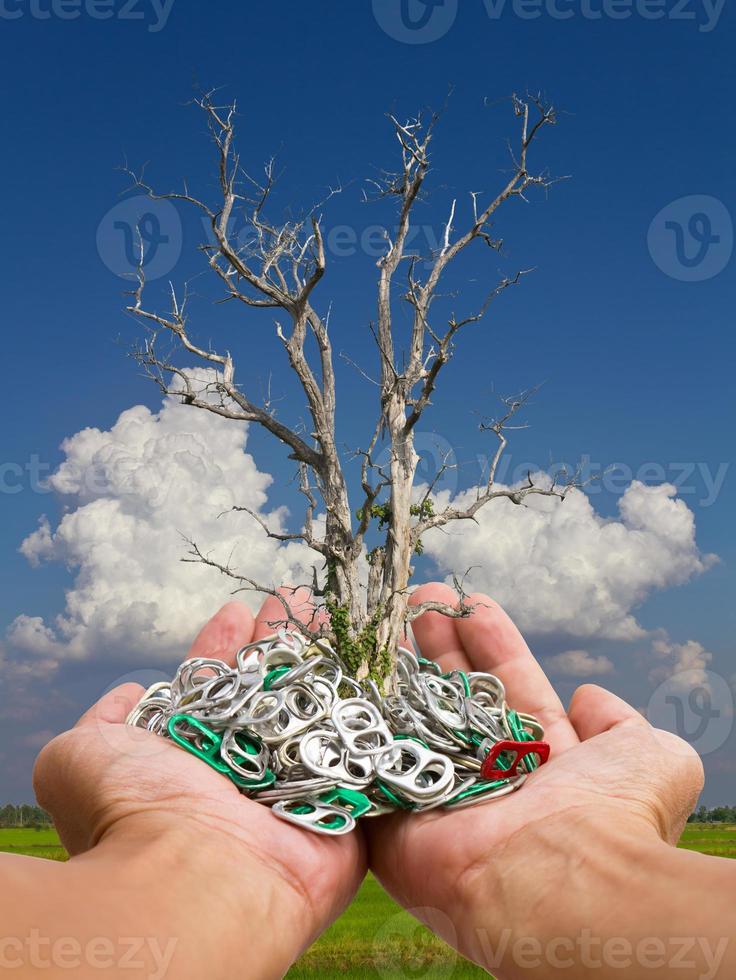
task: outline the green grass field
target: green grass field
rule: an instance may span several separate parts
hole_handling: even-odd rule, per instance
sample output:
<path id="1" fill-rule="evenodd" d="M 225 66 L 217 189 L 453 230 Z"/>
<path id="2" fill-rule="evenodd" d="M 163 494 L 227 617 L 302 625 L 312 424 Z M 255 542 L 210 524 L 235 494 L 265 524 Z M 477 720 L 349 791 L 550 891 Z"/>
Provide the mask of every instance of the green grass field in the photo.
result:
<path id="1" fill-rule="evenodd" d="M 58 836 L 54 829 L 36 829 L 24 828 L 20 829 L 0 829 L 0 852 L 18 853 L 41 858 L 61 861 L 66 860 L 66 852 L 60 844 Z"/>
<path id="2" fill-rule="evenodd" d="M 694 851 L 719 857 L 736 858 L 736 825 L 689 824 L 686 828 L 679 846 Z"/>
<path id="3" fill-rule="evenodd" d="M 312 980 L 316 978 L 339 977 L 350 980 L 381 980 L 385 978 L 414 977 L 429 980 L 462 980 L 473 977 L 488 977 L 484 972 L 461 959 L 395 904 L 372 877 L 368 877 L 350 908 L 314 945 L 288 973 L 289 980 Z M 54 830 L 0 829 L 0 850 L 54 860 L 65 860 L 66 856 Z M 679 846 L 703 853 L 736 859 L 736 825 L 719 825 L 689 824 Z"/>

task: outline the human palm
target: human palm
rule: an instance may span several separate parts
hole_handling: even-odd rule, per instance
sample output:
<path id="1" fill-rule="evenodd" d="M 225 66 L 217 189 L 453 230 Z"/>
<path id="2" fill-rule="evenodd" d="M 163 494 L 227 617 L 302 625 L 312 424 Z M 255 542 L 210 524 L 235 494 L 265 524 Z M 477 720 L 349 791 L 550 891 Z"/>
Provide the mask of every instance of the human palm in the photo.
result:
<path id="1" fill-rule="evenodd" d="M 578 690 L 567 713 L 509 616 L 485 595 L 468 599 L 474 610 L 468 618 L 454 620 L 429 612 L 414 620 L 414 633 L 422 654 L 447 669 L 492 671 L 502 679 L 511 706 L 538 716 L 553 752 L 549 763 L 528 777 L 520 792 L 489 803 L 458 810 L 435 810 L 423 815 L 396 814 L 362 821 L 372 867 L 387 891 L 465 955 L 488 967 L 488 942 L 492 948 L 503 928 L 524 929 L 529 936 L 543 933 L 545 911 L 558 905 L 559 867 L 571 859 L 557 844 L 590 823 L 616 827 L 623 837 L 649 835 L 674 844 L 697 795 L 702 778 L 699 760 L 683 742 L 652 729 L 635 710 L 607 691 L 589 685 Z M 269 809 L 244 797 L 229 781 L 168 741 L 123 723 L 142 693 L 141 686 L 127 684 L 106 695 L 72 730 L 54 740 L 40 755 L 35 775 L 38 800 L 53 814 L 63 842 L 72 855 L 82 853 L 108 837 L 128 833 L 135 841 L 162 832 L 166 841 L 176 836 L 207 856 L 205 875 L 215 874 L 225 893 L 272 907 L 287 964 L 345 908 L 360 883 L 366 867 L 363 831 L 326 839 L 274 818 Z M 270 634 L 284 612 L 279 600 L 271 597 L 254 620 L 243 604 L 229 603 L 203 628 L 189 654 L 233 661 L 239 647 Z M 453 601 L 454 593 L 444 585 L 420 586 L 410 601 Z M 573 924 L 577 908 L 567 903 Z"/>
<path id="2" fill-rule="evenodd" d="M 423 815 L 395 814 L 367 823 L 370 863 L 382 884 L 396 899 L 467 956 L 488 967 L 488 954 L 507 926 L 533 937 L 545 933 L 544 915 L 557 915 L 564 881 L 557 874 L 570 860 L 558 845 L 583 825 L 614 827 L 622 840 L 650 835 L 672 844 L 677 841 L 703 782 L 699 759 L 685 742 L 650 727 L 638 712 L 608 691 L 589 685 L 578 689 L 567 713 L 516 627 L 502 609 L 485 595 L 475 595 L 466 600 L 476 608 L 468 618 L 454 620 L 429 612 L 415 620 L 414 633 L 422 655 L 439 663 L 443 670 L 488 671 L 496 674 L 504 683 L 510 705 L 539 717 L 552 751 L 550 762 L 529 776 L 520 791 L 495 801 L 458 810 L 435 810 Z M 432 584 L 420 587 L 411 598 L 415 604 L 428 599 L 454 602 L 454 594 L 447 586 Z"/>
<path id="3" fill-rule="evenodd" d="M 223 895 L 234 888 L 250 892 L 247 898 L 270 902 L 289 930 L 283 944 L 294 942 L 296 953 L 309 944 L 350 902 L 365 872 L 365 850 L 360 833 L 331 838 L 305 832 L 288 823 L 274 818 L 269 809 L 243 796 L 230 781 L 169 741 L 123 722 L 144 691 L 139 684 L 124 684 L 109 693 L 79 720 L 75 728 L 54 740 L 40 755 L 34 777 L 39 800 L 53 815 L 63 844 L 72 855 L 83 853 L 108 836 L 129 832 L 143 839 L 152 833 L 184 837 L 194 847 L 212 855 L 212 874 L 223 880 Z M 193 644 L 189 656 L 219 658 L 232 664 L 239 647 L 274 632 L 271 624 L 283 612 L 279 600 L 268 599 L 255 619 L 241 603 L 229 603 L 204 627 Z"/>

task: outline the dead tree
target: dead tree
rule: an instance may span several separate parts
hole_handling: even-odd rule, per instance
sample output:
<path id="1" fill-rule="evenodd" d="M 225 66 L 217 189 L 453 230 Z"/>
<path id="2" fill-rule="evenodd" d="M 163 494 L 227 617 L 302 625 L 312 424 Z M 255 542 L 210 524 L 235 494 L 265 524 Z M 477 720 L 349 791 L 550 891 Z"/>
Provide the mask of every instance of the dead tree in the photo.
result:
<path id="1" fill-rule="evenodd" d="M 218 159 L 219 190 L 216 204 L 194 197 L 186 186 L 180 193 L 158 193 L 138 174 L 135 185 L 155 200 L 179 201 L 200 210 L 211 229 L 212 239 L 201 247 L 227 298 L 251 311 L 275 313 L 275 330 L 306 398 L 311 432 L 302 432 L 280 419 L 271 404 L 257 402 L 236 382 L 236 366 L 229 352 L 199 345 L 189 327 L 186 289 L 179 297 L 172 285 L 170 310 L 161 314 L 144 305 L 145 276 L 142 245 L 136 285 L 128 311 L 148 326 L 147 338 L 135 355 L 164 393 L 177 395 L 184 403 L 229 419 L 259 424 L 284 445 L 298 469 L 299 487 L 307 505 L 302 528 L 292 533 L 273 532 L 261 516 L 248 510 L 266 534 L 280 541 L 304 541 L 319 557 L 311 589 L 329 613 L 329 631 L 346 663 L 359 679 L 370 675 L 382 682 L 391 676 L 394 652 L 407 622 L 429 609 L 451 616 L 466 616 L 472 611 L 460 586 L 458 606 L 436 602 L 407 607 L 412 566 L 424 533 L 456 521 L 472 521 L 484 506 L 500 496 L 520 505 L 532 494 L 565 496 L 571 481 L 540 485 L 531 478 L 519 489 L 496 485 L 497 466 L 506 445 L 505 429 L 526 398 L 508 399 L 502 416 L 482 426 L 498 440 L 487 473 L 470 506 L 434 510 L 433 483 L 419 500 L 414 485 L 418 458 L 414 445 L 414 431 L 431 402 L 442 370 L 451 359 L 459 333 L 482 319 L 500 294 L 520 281 L 525 272 L 495 282 L 477 311 L 437 325 L 431 310 L 446 271 L 465 250 L 477 243 L 497 254 L 502 243 L 491 235 L 492 219 L 502 205 L 536 187 L 548 188 L 553 178 L 529 170 L 529 150 L 543 128 L 555 123 L 555 110 L 540 97 L 512 97 L 511 103 L 519 128 L 517 148 L 511 151 L 512 169 L 495 196 L 483 203 L 480 193 L 470 193 L 467 209 L 452 200 L 438 249 L 422 264 L 407 248 L 413 215 L 430 168 L 430 147 L 438 117 L 389 118 L 398 144 L 400 167 L 371 182 L 375 197 L 394 199 L 398 211 L 397 232 L 386 236 L 385 251 L 378 263 L 377 317 L 371 326 L 380 362 L 378 413 L 372 433 L 360 451 L 360 506 L 351 507 L 345 459 L 336 442 L 336 384 L 329 322 L 315 298 L 327 264 L 322 222 L 316 208 L 299 221 L 273 222 L 268 211 L 276 175 L 273 161 L 266 166 L 263 180 L 255 180 L 242 168 L 235 146 L 236 104 L 220 107 L 211 93 L 195 100 L 206 116 Z M 192 542 L 189 560 L 210 564 L 237 581 L 239 588 L 276 594 L 275 585 L 255 582 L 246 573 L 218 562 Z M 398 275 L 406 285 L 399 300 L 409 305 L 411 323 L 407 350 L 401 351 L 394 324 Z M 171 347 L 181 349 L 211 371 L 204 377 L 176 361 Z M 247 239 L 232 232 L 236 214 L 246 223 Z M 285 621 L 295 621 L 288 597 L 281 594 Z M 381 445 L 388 445 L 390 462 L 381 466 L 376 458 Z M 176 342 L 163 354 L 158 341 L 163 334 Z"/>

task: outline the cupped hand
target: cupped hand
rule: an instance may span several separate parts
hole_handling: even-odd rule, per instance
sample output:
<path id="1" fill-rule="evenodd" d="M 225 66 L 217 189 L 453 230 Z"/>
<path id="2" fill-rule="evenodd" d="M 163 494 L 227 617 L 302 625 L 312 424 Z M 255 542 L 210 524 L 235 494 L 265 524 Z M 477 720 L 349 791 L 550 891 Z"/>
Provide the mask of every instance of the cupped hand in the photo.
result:
<path id="1" fill-rule="evenodd" d="M 443 670 L 486 671 L 496 674 L 504 683 L 510 706 L 538 716 L 551 747 L 551 760 L 529 777 L 515 794 L 456 811 L 441 808 L 420 816 L 400 813 L 365 822 L 372 868 L 390 894 L 469 958 L 508 977 L 492 959 L 507 931 L 513 937 L 567 936 L 608 913 L 595 905 L 603 899 L 600 883 L 605 877 L 623 899 L 636 884 L 639 848 L 650 842 L 676 844 L 702 786 L 702 765 L 692 748 L 674 736 L 654 729 L 638 712 L 610 692 L 589 684 L 577 689 L 567 713 L 515 625 L 501 608 L 485 595 L 472 595 L 467 601 L 475 610 L 468 618 L 450 619 L 429 611 L 412 624 L 421 655 L 439 663 Z M 427 584 L 412 594 L 412 604 L 434 599 L 454 603 L 455 593 L 442 584 Z"/>
<path id="2" fill-rule="evenodd" d="M 139 685 L 127 684 L 112 690 L 81 718 L 76 727 L 53 740 L 40 754 L 33 777 L 40 804 L 52 814 L 63 844 L 73 857 L 114 841 L 135 853 L 153 839 L 157 853 L 171 855 L 171 865 L 185 868 L 190 858 L 197 864 L 187 880 L 188 894 L 172 894 L 172 901 L 191 905 L 190 922 L 212 914 L 218 931 L 227 933 L 249 976 L 256 976 L 252 949 L 243 949 L 247 923 L 263 922 L 263 940 L 273 947 L 268 975 L 279 975 L 350 902 L 365 872 L 364 845 L 359 832 L 334 838 L 308 833 L 275 817 L 268 808 L 244 797 L 230 781 L 172 743 L 148 732 L 123 725 L 126 717 L 144 691 Z M 204 627 L 192 645 L 189 657 L 215 657 L 233 664 L 238 648 L 274 632 L 273 623 L 283 618 L 282 603 L 270 596 L 255 619 L 242 603 L 229 602 Z M 293 610 L 304 609 L 306 621 L 313 614 L 310 605 L 289 593 Z"/>

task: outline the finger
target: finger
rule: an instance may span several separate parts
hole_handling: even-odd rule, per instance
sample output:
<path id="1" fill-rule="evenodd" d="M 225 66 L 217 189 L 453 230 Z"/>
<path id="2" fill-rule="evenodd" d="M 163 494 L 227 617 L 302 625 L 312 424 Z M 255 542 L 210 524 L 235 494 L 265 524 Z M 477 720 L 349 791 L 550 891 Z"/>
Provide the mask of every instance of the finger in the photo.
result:
<path id="1" fill-rule="evenodd" d="M 626 799 L 631 808 L 643 814 L 661 837 L 673 845 L 678 841 L 687 818 L 692 813 L 703 785 L 703 769 L 701 760 L 689 744 L 673 734 L 655 729 L 638 711 L 612 693 L 595 685 L 583 685 L 574 693 L 570 707 L 570 718 L 583 742 L 574 760 L 577 773 L 593 783 L 597 791 L 611 800 Z"/>
<path id="2" fill-rule="evenodd" d="M 648 724 L 638 711 L 626 702 L 611 692 L 597 685 L 587 684 L 581 686 L 574 692 L 568 711 L 569 718 L 580 740 L 585 741 L 611 729 L 624 721 L 637 720 L 644 724 Z"/>
<path id="3" fill-rule="evenodd" d="M 238 649 L 252 641 L 255 623 L 253 615 L 244 603 L 237 601 L 231 601 L 226 604 L 209 620 L 196 637 L 187 656 L 187 660 L 196 657 L 219 659 L 233 666 Z"/>
<path id="4" fill-rule="evenodd" d="M 144 692 L 142 685 L 135 683 L 125 683 L 108 692 L 83 714 L 74 727 L 80 727 L 104 724 L 118 724 L 123 723 L 132 710 L 139 702 Z"/>
<path id="5" fill-rule="evenodd" d="M 41 806 L 51 814 L 63 845 L 72 856 L 89 849 L 97 839 L 95 829 L 107 815 L 104 787 L 109 775 L 120 767 L 128 767 L 134 774 L 137 760 L 145 767 L 151 756 L 151 740 L 164 742 L 138 728 L 124 728 L 122 724 L 130 711 L 139 701 L 144 689 L 140 684 L 126 683 L 115 688 L 106 694 L 80 718 L 74 728 L 58 735 L 44 746 L 34 763 L 33 780 L 34 791 Z M 118 799 L 125 802 L 132 787 L 143 781 L 134 777 L 124 788 Z"/>
<path id="6" fill-rule="evenodd" d="M 466 618 L 456 620 L 457 632 L 473 670 L 492 672 L 499 677 L 506 687 L 508 703 L 515 709 L 535 715 L 545 729 L 545 739 L 556 753 L 578 744 L 578 737 L 568 718 L 560 700 L 546 675 L 534 657 L 518 629 L 500 605 L 484 594 L 473 594 L 465 602 L 474 607 L 473 612 Z"/>
<path id="7" fill-rule="evenodd" d="M 438 663 L 444 673 L 456 669 L 467 671 L 472 669 L 457 632 L 455 620 L 438 612 L 426 611 L 419 616 L 412 622 L 412 630 L 422 656 Z M 421 585 L 412 594 L 409 600 L 409 606 L 416 607 L 427 601 L 443 602 L 456 607 L 458 600 L 457 592 L 449 586 L 442 583 L 433 582 Z"/>
<path id="8" fill-rule="evenodd" d="M 325 612 L 316 612 L 311 591 L 305 587 L 292 588 L 280 587 L 277 591 L 279 596 L 269 595 L 264 602 L 255 619 L 254 640 L 259 640 L 271 635 L 280 629 L 294 625 L 294 619 L 312 629 L 317 629 L 325 617 Z"/>

